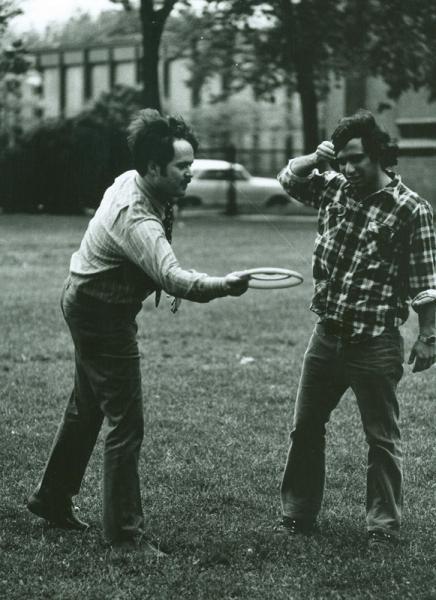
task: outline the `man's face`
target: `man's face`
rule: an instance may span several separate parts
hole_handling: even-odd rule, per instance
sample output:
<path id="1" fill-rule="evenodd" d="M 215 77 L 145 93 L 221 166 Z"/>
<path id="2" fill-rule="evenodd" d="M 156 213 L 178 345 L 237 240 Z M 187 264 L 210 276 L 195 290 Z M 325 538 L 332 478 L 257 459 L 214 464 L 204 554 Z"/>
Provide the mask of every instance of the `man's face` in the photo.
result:
<path id="1" fill-rule="evenodd" d="M 161 170 L 156 186 L 157 190 L 166 198 L 179 198 L 185 195 L 187 186 L 191 180 L 192 174 L 190 169 L 194 159 L 194 152 L 190 143 L 183 139 L 178 139 L 173 142 L 174 156 L 167 166 L 165 175 Z"/>
<path id="2" fill-rule="evenodd" d="M 358 138 L 353 138 L 337 154 L 337 161 L 339 165 L 339 169 L 353 188 L 360 194 L 366 194 L 371 193 L 377 189 L 381 168 L 379 163 L 372 161 L 364 149 L 362 144 L 362 140 Z"/>

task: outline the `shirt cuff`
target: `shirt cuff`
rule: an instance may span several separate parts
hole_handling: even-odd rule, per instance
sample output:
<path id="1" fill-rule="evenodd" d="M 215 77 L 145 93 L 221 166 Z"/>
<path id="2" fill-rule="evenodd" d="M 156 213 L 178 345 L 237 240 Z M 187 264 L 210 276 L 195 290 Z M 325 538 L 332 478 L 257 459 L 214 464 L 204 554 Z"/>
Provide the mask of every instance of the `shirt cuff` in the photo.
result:
<path id="1" fill-rule="evenodd" d="M 436 289 L 429 289 L 421 292 L 417 294 L 411 303 L 412 308 L 416 310 L 416 308 L 436 301 Z"/>
<path id="2" fill-rule="evenodd" d="M 288 164 L 286 168 L 288 174 L 294 181 L 303 183 L 308 181 L 309 180 L 315 175 L 320 175 L 319 170 L 315 167 L 308 175 L 304 176 L 300 176 L 296 174 L 295 173 L 292 168 L 292 165 L 295 159 L 291 159 Z"/>

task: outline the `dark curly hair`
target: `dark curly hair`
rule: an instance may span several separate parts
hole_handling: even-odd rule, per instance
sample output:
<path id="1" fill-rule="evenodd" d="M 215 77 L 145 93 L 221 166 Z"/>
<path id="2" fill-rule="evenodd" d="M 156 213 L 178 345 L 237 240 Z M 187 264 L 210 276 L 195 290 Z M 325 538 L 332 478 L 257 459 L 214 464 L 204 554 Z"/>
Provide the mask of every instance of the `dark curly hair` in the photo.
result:
<path id="1" fill-rule="evenodd" d="M 343 149 L 346 144 L 352 139 L 357 138 L 361 138 L 363 148 L 372 161 L 378 161 L 383 169 L 397 164 L 398 146 L 385 131 L 380 128 L 371 112 L 364 109 L 359 109 L 356 113 L 350 116 L 342 118 L 332 135 L 332 141 L 336 153 Z"/>
<path id="2" fill-rule="evenodd" d="M 133 159 L 133 166 L 142 177 L 146 172 L 149 161 L 155 161 L 162 170 L 162 174 L 166 175 L 166 167 L 174 156 L 173 141 L 180 139 L 188 141 L 196 152 L 198 148 L 198 141 L 193 131 L 180 116 L 171 116 L 163 117 L 156 109 L 142 109 L 134 116 L 128 128 L 128 143 Z"/>

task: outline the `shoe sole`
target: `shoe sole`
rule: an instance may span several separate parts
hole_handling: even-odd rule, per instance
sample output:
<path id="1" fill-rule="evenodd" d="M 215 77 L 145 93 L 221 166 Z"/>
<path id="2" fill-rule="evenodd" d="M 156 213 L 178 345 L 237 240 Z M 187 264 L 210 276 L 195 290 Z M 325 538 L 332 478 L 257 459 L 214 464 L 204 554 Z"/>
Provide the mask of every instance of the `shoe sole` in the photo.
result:
<path id="1" fill-rule="evenodd" d="M 33 514 L 47 521 L 51 526 L 62 529 L 66 530 L 77 531 L 84 531 L 89 529 L 89 525 L 85 524 L 82 526 L 67 523 L 67 522 L 54 519 L 45 509 L 43 503 L 39 500 L 36 497 L 30 498 L 27 504 L 27 509 Z"/>

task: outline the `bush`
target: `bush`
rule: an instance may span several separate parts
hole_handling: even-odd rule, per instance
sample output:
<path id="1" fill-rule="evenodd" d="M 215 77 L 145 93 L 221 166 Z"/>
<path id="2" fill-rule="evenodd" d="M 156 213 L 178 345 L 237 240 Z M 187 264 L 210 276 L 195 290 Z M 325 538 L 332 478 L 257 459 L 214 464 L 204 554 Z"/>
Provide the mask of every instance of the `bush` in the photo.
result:
<path id="1" fill-rule="evenodd" d="M 93 208 L 97 207 L 105 190 L 117 175 L 132 167 L 125 135 L 125 128 L 132 113 L 139 108 L 139 95 L 135 90 L 119 87 L 112 92 L 104 95 L 91 110 L 83 113 L 74 118 L 47 122 L 27 134 L 16 148 L 6 152 L 0 162 L 0 175 L 2 182 L 0 194 L 0 203 L 5 213 L 20 212 L 45 212 L 55 214 L 78 214 L 86 207 Z"/>

